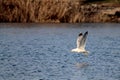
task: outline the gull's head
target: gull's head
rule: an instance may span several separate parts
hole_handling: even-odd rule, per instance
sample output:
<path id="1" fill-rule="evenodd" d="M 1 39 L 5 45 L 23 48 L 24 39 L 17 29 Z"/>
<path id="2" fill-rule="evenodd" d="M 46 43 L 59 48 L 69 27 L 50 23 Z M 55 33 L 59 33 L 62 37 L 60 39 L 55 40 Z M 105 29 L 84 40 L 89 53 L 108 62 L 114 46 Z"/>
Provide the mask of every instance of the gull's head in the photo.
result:
<path id="1" fill-rule="evenodd" d="M 80 32 L 78 36 L 84 35 Z"/>

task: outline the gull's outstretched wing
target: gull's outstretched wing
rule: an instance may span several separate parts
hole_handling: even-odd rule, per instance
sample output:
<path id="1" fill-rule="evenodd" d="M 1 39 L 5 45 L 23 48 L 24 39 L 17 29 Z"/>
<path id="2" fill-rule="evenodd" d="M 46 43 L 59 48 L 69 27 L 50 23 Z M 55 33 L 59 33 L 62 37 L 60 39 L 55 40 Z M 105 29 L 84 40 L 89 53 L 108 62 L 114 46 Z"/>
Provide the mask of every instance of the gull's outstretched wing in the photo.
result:
<path id="1" fill-rule="evenodd" d="M 78 36 L 76 44 L 77 44 L 77 48 L 80 48 L 81 47 L 81 43 L 83 36 L 83 34 L 81 32 Z"/>
<path id="2" fill-rule="evenodd" d="M 88 32 L 89 31 L 85 32 L 84 36 L 82 33 L 80 33 L 78 38 L 77 39 L 77 48 L 83 48 L 84 49 L 85 48 L 85 44 L 88 33 Z"/>
<path id="3" fill-rule="evenodd" d="M 87 35 L 88 35 L 88 31 L 84 33 L 81 43 L 81 47 L 85 48 Z"/>

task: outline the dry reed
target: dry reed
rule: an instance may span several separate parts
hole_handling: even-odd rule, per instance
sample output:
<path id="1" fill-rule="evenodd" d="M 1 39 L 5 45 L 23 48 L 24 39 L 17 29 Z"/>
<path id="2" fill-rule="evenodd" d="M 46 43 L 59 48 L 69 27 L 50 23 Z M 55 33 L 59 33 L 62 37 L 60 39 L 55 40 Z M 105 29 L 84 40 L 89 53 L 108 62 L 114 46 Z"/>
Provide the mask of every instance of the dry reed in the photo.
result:
<path id="1" fill-rule="evenodd" d="M 107 18 L 107 16 L 103 15 L 100 14 L 98 8 L 99 8 L 97 5 L 97 7 L 86 5 L 82 5 L 82 3 L 84 0 L 52 0 L 0 0 L 0 22 L 38 22 L 42 23 L 47 22 L 52 22 L 56 23 L 65 22 L 73 23 L 80 22 L 104 22 L 109 21 L 109 18 Z M 108 19 L 104 19 L 103 18 L 103 17 L 101 16 L 106 16 L 104 17 Z"/>

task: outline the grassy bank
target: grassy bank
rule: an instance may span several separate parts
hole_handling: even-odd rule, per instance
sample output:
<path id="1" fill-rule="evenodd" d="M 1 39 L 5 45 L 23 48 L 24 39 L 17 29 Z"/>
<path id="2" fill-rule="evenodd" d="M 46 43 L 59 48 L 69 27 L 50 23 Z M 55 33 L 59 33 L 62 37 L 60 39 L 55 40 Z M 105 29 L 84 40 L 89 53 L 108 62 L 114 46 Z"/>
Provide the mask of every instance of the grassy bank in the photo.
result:
<path id="1" fill-rule="evenodd" d="M 95 0 L 0 0 L 0 6 L 1 4 L 0 11 L 0 22 L 38 22 L 42 23 L 47 22 L 60 23 L 67 22 L 71 23 L 82 22 L 120 22 L 120 16 L 119 3 L 118 3 L 120 0 L 114 0 L 114 3 L 103 3 L 95 2 Z M 113 0 L 106 0 L 104 1 L 110 2 Z M 112 14 L 110 13 L 113 12 Z"/>

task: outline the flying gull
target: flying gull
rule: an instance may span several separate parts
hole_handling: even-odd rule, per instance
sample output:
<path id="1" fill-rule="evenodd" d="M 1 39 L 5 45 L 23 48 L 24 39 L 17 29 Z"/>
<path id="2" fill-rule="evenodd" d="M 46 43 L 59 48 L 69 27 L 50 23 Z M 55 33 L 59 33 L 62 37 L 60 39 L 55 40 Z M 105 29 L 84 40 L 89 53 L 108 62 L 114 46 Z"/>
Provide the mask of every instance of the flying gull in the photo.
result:
<path id="1" fill-rule="evenodd" d="M 81 33 L 79 33 L 76 43 L 77 43 L 77 48 L 71 50 L 71 52 L 83 53 L 87 53 L 89 52 L 85 50 L 86 40 L 88 33 L 88 31 L 84 33 L 84 35 Z"/>

